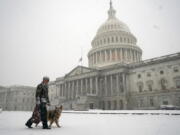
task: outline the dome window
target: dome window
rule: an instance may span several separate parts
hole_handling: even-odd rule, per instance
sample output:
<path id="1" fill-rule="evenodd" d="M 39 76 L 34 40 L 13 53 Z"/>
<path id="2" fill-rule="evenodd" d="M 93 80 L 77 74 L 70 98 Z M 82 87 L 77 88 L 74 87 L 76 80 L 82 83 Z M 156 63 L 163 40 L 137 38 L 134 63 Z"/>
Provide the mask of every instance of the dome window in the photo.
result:
<path id="1" fill-rule="evenodd" d="M 151 77 L 151 73 L 147 73 L 147 77 Z"/>
<path id="2" fill-rule="evenodd" d="M 139 85 L 139 92 L 142 92 L 142 87 L 143 86 Z"/>
<path id="3" fill-rule="evenodd" d="M 118 42 L 118 37 L 116 35 L 116 42 Z"/>
<path id="4" fill-rule="evenodd" d="M 174 67 L 173 71 L 174 69 L 174 72 L 179 72 L 179 71 L 178 67 Z"/>
<path id="5" fill-rule="evenodd" d="M 94 54 L 94 64 L 96 64 L 96 54 Z"/>
<path id="6" fill-rule="evenodd" d="M 110 39 L 108 37 L 108 43 L 110 43 Z"/>
<path id="7" fill-rule="evenodd" d="M 112 44 L 114 41 L 114 37 L 112 37 Z"/>
<path id="8" fill-rule="evenodd" d="M 141 78 L 141 74 L 138 74 L 138 78 L 140 79 Z"/>
<path id="9" fill-rule="evenodd" d="M 107 51 L 107 59 L 109 62 L 110 58 L 110 53 L 108 49 Z"/>
<path id="10" fill-rule="evenodd" d="M 124 42 L 126 43 L 126 38 L 124 38 Z"/>
<path id="11" fill-rule="evenodd" d="M 106 44 L 106 39 L 104 37 L 104 44 Z"/>
<path id="12" fill-rule="evenodd" d="M 97 45 L 99 46 L 99 41 L 97 41 Z"/>
<path id="13" fill-rule="evenodd" d="M 108 29 L 110 29 L 110 25 L 108 25 Z"/>
<path id="14" fill-rule="evenodd" d="M 122 42 L 122 37 L 120 37 L 120 42 Z"/>
<path id="15" fill-rule="evenodd" d="M 162 69 L 160 72 L 161 75 L 165 73 L 164 72 Z"/>
<path id="16" fill-rule="evenodd" d="M 115 50 L 112 50 L 112 59 L 114 62 L 115 58 Z"/>
<path id="17" fill-rule="evenodd" d="M 105 60 L 105 52 L 103 50 L 102 55 L 102 59 L 104 63 Z"/>
<path id="18" fill-rule="evenodd" d="M 100 44 L 102 45 L 102 40 L 100 40 Z"/>

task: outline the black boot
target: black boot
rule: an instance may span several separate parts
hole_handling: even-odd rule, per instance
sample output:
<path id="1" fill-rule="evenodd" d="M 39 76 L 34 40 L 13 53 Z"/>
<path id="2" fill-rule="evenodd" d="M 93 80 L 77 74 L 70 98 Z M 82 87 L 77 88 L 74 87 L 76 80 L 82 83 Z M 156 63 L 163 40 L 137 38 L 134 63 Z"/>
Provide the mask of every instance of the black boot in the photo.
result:
<path id="1" fill-rule="evenodd" d="M 48 127 L 47 123 L 43 123 L 43 129 L 50 129 L 52 128 Z"/>
<path id="2" fill-rule="evenodd" d="M 26 123 L 25 125 L 29 128 L 33 128 L 31 127 L 32 123 L 31 117 Z"/>
<path id="3" fill-rule="evenodd" d="M 43 129 L 51 129 L 51 128 L 47 126 L 48 127 L 43 127 Z"/>

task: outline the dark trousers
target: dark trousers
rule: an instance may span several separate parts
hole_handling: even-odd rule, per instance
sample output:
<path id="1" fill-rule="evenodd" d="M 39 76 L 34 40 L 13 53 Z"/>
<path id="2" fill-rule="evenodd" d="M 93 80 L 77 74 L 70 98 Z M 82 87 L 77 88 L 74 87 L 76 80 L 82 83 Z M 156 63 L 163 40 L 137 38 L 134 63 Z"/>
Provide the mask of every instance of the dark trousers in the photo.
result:
<path id="1" fill-rule="evenodd" d="M 47 122 L 47 112 L 46 103 L 41 103 L 40 106 L 40 111 L 41 119 L 43 126 L 44 127 L 48 127 Z"/>
<path id="2" fill-rule="evenodd" d="M 44 128 L 48 127 L 47 120 L 47 112 L 46 103 L 41 103 L 40 106 L 40 114 L 42 123 Z M 34 121 L 33 120 L 33 115 L 26 123 L 26 125 L 31 126 L 32 125 Z"/>

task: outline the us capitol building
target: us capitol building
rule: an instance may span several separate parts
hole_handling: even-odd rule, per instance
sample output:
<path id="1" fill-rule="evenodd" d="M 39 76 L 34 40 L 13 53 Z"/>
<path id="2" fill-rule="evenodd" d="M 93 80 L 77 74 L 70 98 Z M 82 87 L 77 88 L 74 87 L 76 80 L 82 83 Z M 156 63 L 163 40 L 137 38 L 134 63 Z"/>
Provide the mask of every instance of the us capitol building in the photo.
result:
<path id="1" fill-rule="evenodd" d="M 75 67 L 72 71 L 50 83 L 50 91 L 54 91 L 56 93 L 54 98 L 58 104 L 63 104 L 65 109 L 83 110 L 94 109 L 106 109 L 110 110 L 123 109 L 159 109 L 160 105 L 169 105 L 180 106 L 180 53 L 160 57 L 147 60 L 142 60 L 142 50 L 137 44 L 137 39 L 131 32 L 127 25 L 122 22 L 115 16 L 116 12 L 112 5 L 110 1 L 110 8 L 108 11 L 108 19 L 100 27 L 91 43 L 92 48 L 88 54 L 89 67 L 79 66 Z"/>
<path id="2" fill-rule="evenodd" d="M 110 110 L 135 109 L 159 109 L 161 105 L 167 105 L 180 106 L 180 53 L 173 54 L 146 60 L 142 60 L 142 50 L 137 44 L 137 39 L 131 32 L 127 25 L 115 17 L 116 12 L 112 5 L 110 1 L 110 8 L 108 11 L 108 19 L 100 27 L 91 43 L 92 47 L 88 54 L 89 67 L 78 66 L 64 76 L 57 78 L 49 84 L 49 95 L 52 104 L 63 104 L 64 109 L 77 110 L 99 109 Z M 29 108 L 28 110 L 33 108 L 31 104 L 29 104 Z M 32 92 L 32 101 L 35 95 Z M 31 101 L 27 101 L 28 103 L 32 103 Z"/>

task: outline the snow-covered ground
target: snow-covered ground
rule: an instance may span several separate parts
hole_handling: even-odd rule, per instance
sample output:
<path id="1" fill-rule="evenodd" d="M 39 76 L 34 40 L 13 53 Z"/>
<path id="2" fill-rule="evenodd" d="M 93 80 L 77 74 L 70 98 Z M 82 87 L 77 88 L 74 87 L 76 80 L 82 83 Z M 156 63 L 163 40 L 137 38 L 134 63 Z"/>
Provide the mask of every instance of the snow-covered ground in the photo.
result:
<path id="1" fill-rule="evenodd" d="M 115 114 L 89 113 L 91 114 L 73 113 L 71 110 L 71 113 L 64 112 L 61 117 L 60 122 L 61 128 L 57 128 L 54 124 L 51 130 L 41 130 L 41 124 L 39 124 L 37 128 L 29 129 L 25 127 L 25 123 L 31 115 L 31 112 L 4 112 L 0 113 L 0 135 L 180 135 L 180 115 L 166 115 L 168 114 L 179 113 L 179 111 L 160 111 L 160 115 L 156 115 L 159 111 L 152 111 L 156 114 L 154 115 L 149 114 L 143 115 L 136 115 L 137 112 L 142 113 L 149 111 L 129 111 L 132 113 L 126 114 Z M 92 112 L 119 112 L 117 111 L 89 111 Z M 164 112 L 164 116 L 162 112 Z"/>

